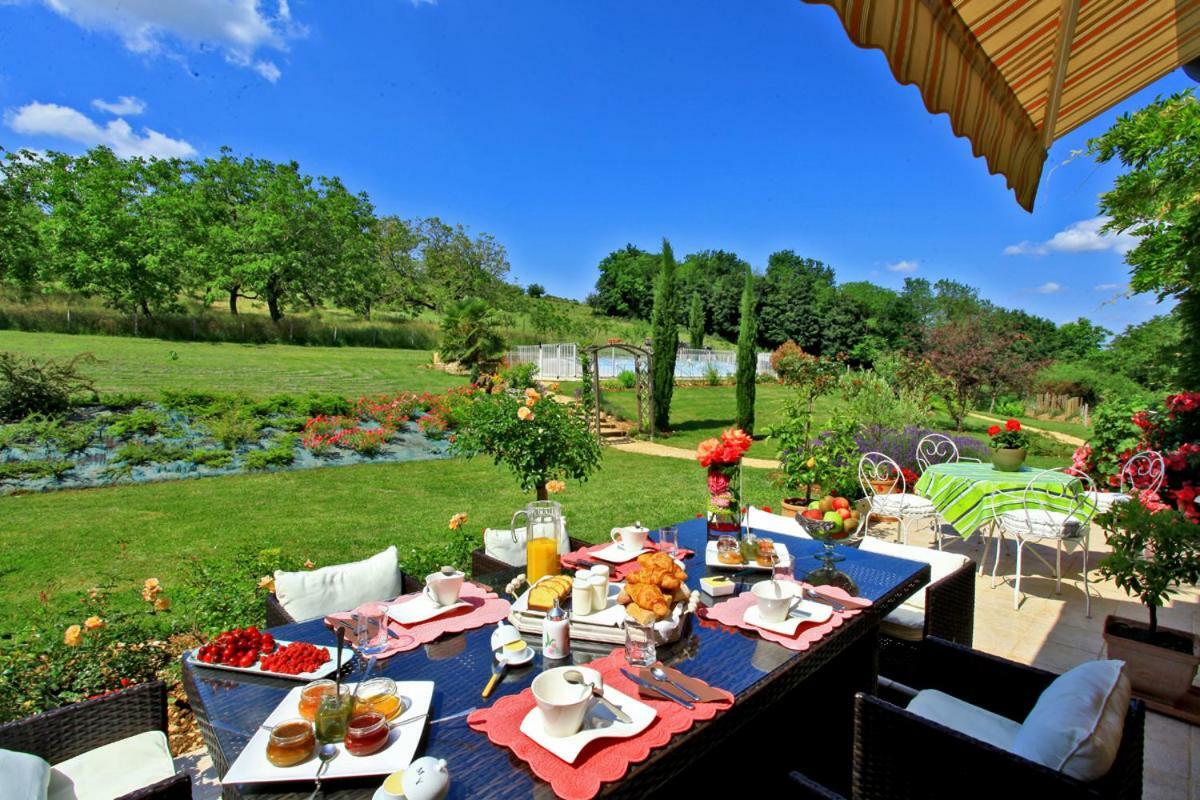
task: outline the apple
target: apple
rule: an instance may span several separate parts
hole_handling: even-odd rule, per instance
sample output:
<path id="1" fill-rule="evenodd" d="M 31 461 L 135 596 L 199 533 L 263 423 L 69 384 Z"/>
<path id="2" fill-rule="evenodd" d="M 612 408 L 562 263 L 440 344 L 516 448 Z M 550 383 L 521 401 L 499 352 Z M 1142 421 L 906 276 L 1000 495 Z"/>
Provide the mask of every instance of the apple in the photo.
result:
<path id="1" fill-rule="evenodd" d="M 818 509 L 809 509 L 802 512 L 802 516 L 809 519 L 820 520 L 823 518 L 823 513 Z"/>
<path id="2" fill-rule="evenodd" d="M 820 509 L 824 512 L 829 512 L 833 510 L 833 498 L 826 496 L 821 500 L 819 505 Z"/>
<path id="3" fill-rule="evenodd" d="M 835 510 L 841 517 L 843 520 L 851 518 L 851 513 L 848 508 L 843 507 L 835 509 Z"/>
<path id="4" fill-rule="evenodd" d="M 836 512 L 831 510 L 825 513 L 823 517 L 823 521 L 835 523 L 832 533 L 836 534 L 842 531 L 844 526 L 844 519 Z"/>
<path id="5" fill-rule="evenodd" d="M 843 497 L 838 497 L 833 499 L 833 508 L 836 510 L 849 509 L 850 505 L 849 501 Z"/>
<path id="6" fill-rule="evenodd" d="M 810 510 L 816 511 L 820 510 L 820 505 L 821 507 L 820 501 L 816 501 L 814 500 L 808 504 L 807 509 Z"/>

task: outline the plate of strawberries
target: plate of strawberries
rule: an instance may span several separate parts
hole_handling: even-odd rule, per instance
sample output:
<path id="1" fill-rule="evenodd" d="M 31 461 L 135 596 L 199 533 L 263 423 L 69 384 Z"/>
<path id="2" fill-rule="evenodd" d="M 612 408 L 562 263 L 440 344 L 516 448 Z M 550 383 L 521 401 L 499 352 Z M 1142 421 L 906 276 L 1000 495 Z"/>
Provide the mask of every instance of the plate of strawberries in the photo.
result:
<path id="1" fill-rule="evenodd" d="M 190 665 L 304 681 L 310 681 L 324 677 L 336 670 L 335 648 L 308 643 L 276 640 L 270 632 L 260 631 L 254 626 L 224 631 L 200 647 L 187 653 L 185 657 Z"/>

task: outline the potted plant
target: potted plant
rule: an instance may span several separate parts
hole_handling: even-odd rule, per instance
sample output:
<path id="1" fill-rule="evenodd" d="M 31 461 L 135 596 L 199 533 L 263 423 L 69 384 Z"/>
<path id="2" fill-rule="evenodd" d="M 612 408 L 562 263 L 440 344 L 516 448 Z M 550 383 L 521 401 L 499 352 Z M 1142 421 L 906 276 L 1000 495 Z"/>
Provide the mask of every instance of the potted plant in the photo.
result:
<path id="1" fill-rule="evenodd" d="M 999 471 L 1018 472 L 1026 457 L 1030 440 L 1018 419 L 1008 419 L 1004 426 L 994 425 L 988 428 L 990 454 L 993 465 Z"/>
<path id="2" fill-rule="evenodd" d="M 1116 504 L 1113 509 L 1097 517 L 1097 522 L 1103 526 L 1112 551 L 1099 565 L 1100 574 L 1140 601 L 1148 610 L 1148 623 L 1112 615 L 1106 617 L 1103 635 L 1109 657 L 1126 661 L 1134 691 L 1175 705 L 1188 693 L 1200 663 L 1200 640 L 1193 633 L 1161 627 L 1158 623 L 1158 610 L 1181 585 L 1200 582 L 1200 525 L 1191 522 L 1181 513 L 1169 507 L 1147 490 L 1138 499 Z"/>
<path id="3" fill-rule="evenodd" d="M 785 403 L 782 423 L 768 429 L 768 438 L 779 441 L 779 459 L 782 466 L 778 476 L 785 495 L 782 501 L 784 512 L 791 513 L 804 510 L 815 496 L 820 496 L 822 491 L 818 478 L 822 465 L 816 451 L 819 444 L 812 438 L 812 422 L 816 399 L 831 390 L 836 384 L 839 371 L 837 363 L 831 360 L 806 354 L 800 346 L 789 340 L 774 351 L 771 357 L 771 365 L 782 383 L 796 388 L 796 395 Z"/>

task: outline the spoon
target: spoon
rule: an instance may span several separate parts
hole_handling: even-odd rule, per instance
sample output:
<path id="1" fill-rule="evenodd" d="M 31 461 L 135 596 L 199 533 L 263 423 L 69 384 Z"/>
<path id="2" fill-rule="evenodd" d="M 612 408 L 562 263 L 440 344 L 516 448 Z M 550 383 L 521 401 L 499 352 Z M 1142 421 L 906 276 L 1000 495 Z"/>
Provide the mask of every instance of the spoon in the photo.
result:
<path id="1" fill-rule="evenodd" d="M 339 627 L 337 633 L 337 651 L 335 681 L 335 696 L 341 698 L 340 692 L 342 677 L 341 669 L 342 665 L 342 658 L 346 632 L 344 628 Z"/>
<path id="2" fill-rule="evenodd" d="M 656 666 L 650 669 L 650 673 L 656 680 L 670 684 L 681 691 L 689 698 L 700 703 L 701 697 L 671 678 L 664 670 Z"/>
<path id="3" fill-rule="evenodd" d="M 632 718 L 618 706 L 603 696 L 602 690 L 594 684 L 586 682 L 582 673 L 577 670 L 568 670 L 563 673 L 563 678 L 567 683 L 587 687 L 600 704 L 604 705 L 620 722 L 627 724 L 632 723 Z"/>
<path id="4" fill-rule="evenodd" d="M 367 683 L 377 663 L 377 656 L 371 656 L 368 661 L 361 677 L 356 685 L 351 702 L 357 702 L 360 691 L 363 685 Z"/>
<path id="5" fill-rule="evenodd" d="M 318 752 L 318 757 L 321 762 L 316 775 L 316 784 L 314 790 L 307 800 L 314 800 L 321 791 L 321 778 L 329 763 L 339 752 L 333 743 L 322 744 Z"/>

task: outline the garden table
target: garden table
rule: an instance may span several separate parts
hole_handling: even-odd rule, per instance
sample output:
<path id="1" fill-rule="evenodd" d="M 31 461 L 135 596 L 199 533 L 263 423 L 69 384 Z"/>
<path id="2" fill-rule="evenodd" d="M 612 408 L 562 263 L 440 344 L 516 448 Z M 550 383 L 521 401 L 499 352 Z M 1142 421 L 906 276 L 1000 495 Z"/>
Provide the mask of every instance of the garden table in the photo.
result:
<path id="1" fill-rule="evenodd" d="M 1059 472 L 1050 472 L 1042 475 L 1031 489 L 1029 483 L 1039 470 L 1026 467 L 1017 472 L 1004 472 L 987 463 L 954 462 L 932 465 L 926 469 L 916 484 L 914 491 L 932 502 L 941 518 L 966 539 L 981 527 L 990 524 L 996 514 L 1021 510 L 1027 502 L 1028 507 L 1067 513 L 1072 510 L 1073 499 L 1083 488 L 1081 482 L 1073 476 Z"/>
<path id="2" fill-rule="evenodd" d="M 874 689 L 879 621 L 930 579 L 927 564 L 838 547 L 846 559 L 838 564 L 874 603 L 804 652 L 795 652 L 750 633 L 692 618 L 682 641 L 659 649 L 660 660 L 737 696 L 731 709 L 678 735 L 631 768 L 622 780 L 602 786 L 601 797 L 646 797 L 663 788 L 711 787 L 733 780 L 754 783 L 774 767 L 780 775 L 799 767 L 828 785 L 848 790 L 852 729 L 853 692 Z M 453 635 L 378 663 L 377 672 L 399 680 L 434 680 L 435 690 L 421 754 L 447 759 L 452 781 L 450 798 L 551 798 L 550 789 L 520 760 L 466 725 L 467 714 L 501 696 L 522 691 L 542 669 L 540 653 L 529 668 L 510 670 L 488 701 L 479 696 L 491 674 L 490 627 Z M 264 719 L 295 683 L 285 680 L 193 667 L 184 663 L 182 679 L 217 772 L 223 776 Z M 702 562 L 707 530 L 702 518 L 679 523 L 680 544 L 699 553 L 688 563 L 689 587 L 696 591 L 707 569 Z M 313 788 L 310 783 L 225 786 L 226 798 L 307 798 Z M 332 644 L 336 639 L 321 619 L 272 628 L 277 638 Z M 370 798 L 381 779 L 327 782 L 322 794 L 332 800 Z M 781 537 L 797 561 L 797 573 L 802 575 L 822 546 L 810 540 Z M 613 646 L 573 642 L 571 659 L 581 664 L 610 652 Z M 502 591 L 512 572 L 473 577 Z"/>

